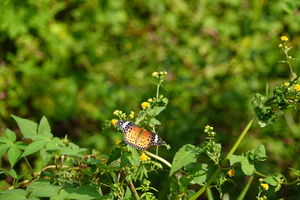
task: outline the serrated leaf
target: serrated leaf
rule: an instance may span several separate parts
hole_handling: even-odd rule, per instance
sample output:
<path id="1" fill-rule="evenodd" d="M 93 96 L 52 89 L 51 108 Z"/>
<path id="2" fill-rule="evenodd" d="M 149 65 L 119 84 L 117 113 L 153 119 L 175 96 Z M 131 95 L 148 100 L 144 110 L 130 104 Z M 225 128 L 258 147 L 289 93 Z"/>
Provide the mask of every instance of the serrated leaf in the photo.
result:
<path id="1" fill-rule="evenodd" d="M 245 175 L 252 175 L 255 169 L 253 162 L 253 160 L 252 162 L 249 158 L 245 157 L 244 158 L 241 162 L 241 166 L 242 170 L 243 171 Z"/>
<path id="2" fill-rule="evenodd" d="M 259 145 L 259 146 L 255 148 L 250 151 L 251 154 L 250 157 L 252 160 L 256 160 L 263 161 L 267 159 L 266 152 L 264 145 Z"/>
<path id="3" fill-rule="evenodd" d="M 51 133 L 51 129 L 46 117 L 44 116 L 43 116 L 38 127 L 38 134 L 45 134 L 44 131 L 48 131 L 46 132 Z"/>
<path id="4" fill-rule="evenodd" d="M 37 123 L 34 122 L 29 120 L 25 119 L 12 115 L 13 119 L 14 118 L 18 125 L 20 129 L 22 134 L 23 134 L 24 138 L 31 138 L 33 136 L 37 135 L 37 127 L 38 127 Z"/>
<path id="5" fill-rule="evenodd" d="M 240 162 L 241 162 L 244 157 L 243 156 L 239 156 L 231 154 L 228 155 L 228 156 L 230 163 L 230 164 L 232 167 L 235 163 Z"/>
<path id="6" fill-rule="evenodd" d="M 109 158 L 107 162 L 107 166 L 108 165 L 119 158 L 120 158 L 121 154 L 121 149 L 117 147 L 118 148 L 113 149 L 113 150 L 109 156 Z"/>
<path id="7" fill-rule="evenodd" d="M 16 145 L 12 145 L 9 149 L 8 152 L 8 158 L 12 168 L 13 167 L 14 167 L 15 164 L 20 160 L 21 156 L 21 152 Z"/>
<path id="8" fill-rule="evenodd" d="M 196 162 L 197 157 L 198 157 L 201 152 L 201 149 L 190 144 L 188 144 L 179 149 L 179 150 L 175 155 L 173 160 L 171 170 L 169 176 L 171 176 L 174 172 L 187 165 L 193 162 Z"/>
<path id="9" fill-rule="evenodd" d="M 49 142 L 51 141 L 48 140 L 37 140 L 39 141 L 35 141 L 28 145 L 28 146 L 25 150 L 22 156 L 23 157 L 27 156 L 28 155 L 32 154 L 40 150 Z"/>
<path id="10" fill-rule="evenodd" d="M 16 140 L 16 136 L 14 132 L 9 129 L 6 129 L 6 130 L 5 134 L 6 132 L 6 136 L 13 144 Z"/>

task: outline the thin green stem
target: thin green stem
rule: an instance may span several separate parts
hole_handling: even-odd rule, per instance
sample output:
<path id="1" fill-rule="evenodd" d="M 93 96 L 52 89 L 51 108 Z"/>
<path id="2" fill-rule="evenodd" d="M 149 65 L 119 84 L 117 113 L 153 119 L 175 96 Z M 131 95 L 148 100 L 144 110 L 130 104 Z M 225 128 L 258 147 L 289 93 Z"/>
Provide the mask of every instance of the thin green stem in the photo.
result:
<path id="1" fill-rule="evenodd" d="M 144 151 L 146 154 L 158 160 L 159 160 L 165 164 L 169 167 L 171 168 L 172 165 L 167 161 L 164 159 L 158 156 L 147 151 Z"/>
<path id="2" fill-rule="evenodd" d="M 256 171 L 255 169 L 254 173 L 262 177 L 267 178 L 268 176 Z"/>
<path id="3" fill-rule="evenodd" d="M 251 126 L 253 122 L 256 118 L 256 115 L 254 115 L 241 134 L 234 145 L 229 152 L 220 165 L 225 166 L 229 158 L 228 159 L 228 155 L 233 154 L 234 152 L 237 148 L 248 131 Z M 219 174 L 222 170 L 223 169 L 219 166 L 215 172 L 212 176 L 207 182 L 195 195 L 190 198 L 190 200 L 194 200 L 202 194 L 211 184 Z"/>
<path id="4" fill-rule="evenodd" d="M 31 166 L 26 157 L 24 157 L 25 160 L 28 166 L 29 167 L 32 174 L 32 176 L 34 179 L 35 175 Z"/>
<path id="5" fill-rule="evenodd" d="M 157 88 L 156 101 L 158 101 L 159 95 L 159 89 L 161 81 L 159 81 L 158 85 L 157 83 Z"/>
<path id="6" fill-rule="evenodd" d="M 247 192 L 248 191 L 251 184 L 253 180 L 254 176 L 252 175 L 246 185 L 243 190 L 239 196 L 237 200 L 243 200 Z"/>

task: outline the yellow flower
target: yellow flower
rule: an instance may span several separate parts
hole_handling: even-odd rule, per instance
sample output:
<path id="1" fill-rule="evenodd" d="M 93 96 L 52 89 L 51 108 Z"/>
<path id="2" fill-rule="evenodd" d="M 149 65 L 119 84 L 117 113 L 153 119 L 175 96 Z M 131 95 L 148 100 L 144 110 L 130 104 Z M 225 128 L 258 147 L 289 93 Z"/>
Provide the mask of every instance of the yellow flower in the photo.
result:
<path id="1" fill-rule="evenodd" d="M 119 110 L 116 110 L 112 113 L 115 115 L 117 115 L 119 112 Z"/>
<path id="2" fill-rule="evenodd" d="M 154 78 L 158 78 L 158 71 L 157 73 L 156 71 L 152 73 L 152 77 Z"/>
<path id="3" fill-rule="evenodd" d="M 117 125 L 115 124 L 119 121 L 115 119 L 112 119 L 111 123 L 113 124 L 111 125 Z"/>
<path id="4" fill-rule="evenodd" d="M 134 118 L 134 112 L 132 110 L 130 116 L 131 119 Z"/>
<path id="5" fill-rule="evenodd" d="M 269 185 L 265 183 L 266 184 L 261 184 L 262 187 L 266 190 L 270 189 L 269 188 Z"/>
<path id="6" fill-rule="evenodd" d="M 288 40 L 287 36 L 281 36 L 281 38 L 280 39 L 284 42 Z"/>
<path id="7" fill-rule="evenodd" d="M 140 156 L 140 160 L 143 161 L 147 160 L 147 156 L 144 154 L 143 154 Z"/>
<path id="8" fill-rule="evenodd" d="M 300 91 L 300 85 L 295 85 L 295 89 L 298 91 Z"/>
<path id="9" fill-rule="evenodd" d="M 234 169 L 230 169 L 228 172 L 229 176 L 231 177 L 235 175 L 235 170 Z"/>
<path id="10" fill-rule="evenodd" d="M 287 82 L 286 82 L 283 84 L 287 87 L 291 84 Z"/>
<path id="11" fill-rule="evenodd" d="M 145 102 L 144 101 L 141 105 L 143 109 L 147 109 L 145 108 L 149 107 L 149 103 Z"/>

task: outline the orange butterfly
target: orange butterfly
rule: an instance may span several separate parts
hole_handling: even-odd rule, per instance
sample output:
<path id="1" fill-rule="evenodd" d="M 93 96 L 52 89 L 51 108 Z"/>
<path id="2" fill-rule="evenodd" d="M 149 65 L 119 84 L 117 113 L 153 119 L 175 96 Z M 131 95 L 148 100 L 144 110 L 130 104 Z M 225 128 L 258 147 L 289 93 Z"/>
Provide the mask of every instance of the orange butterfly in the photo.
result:
<path id="1" fill-rule="evenodd" d="M 144 150 L 149 148 L 150 146 L 161 145 L 163 144 L 163 140 L 156 134 L 150 131 L 145 130 L 144 128 L 140 128 L 136 125 L 135 124 L 128 121 L 117 121 L 117 126 L 121 129 L 124 134 L 124 141 L 129 145 L 134 147 L 138 150 Z"/>

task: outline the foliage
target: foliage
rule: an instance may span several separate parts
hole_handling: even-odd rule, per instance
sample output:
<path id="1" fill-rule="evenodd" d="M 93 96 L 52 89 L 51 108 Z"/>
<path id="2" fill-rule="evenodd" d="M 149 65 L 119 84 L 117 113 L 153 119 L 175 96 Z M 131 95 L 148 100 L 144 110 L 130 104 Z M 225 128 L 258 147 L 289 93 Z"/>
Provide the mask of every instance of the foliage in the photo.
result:
<path id="1" fill-rule="evenodd" d="M 251 2 L 238 0 L 186 1 L 135 1 L 131 2 L 119 0 L 101 1 L 39 1 L 17 1 L 3 0 L 0 7 L 0 132 L 6 142 L 2 142 L 3 151 L 2 166 L 4 170 L 0 177 L 4 176 L 6 170 L 13 166 L 17 171 L 8 172 L 8 182 L 0 181 L 2 189 L 9 187 L 13 180 L 17 180 L 17 174 L 25 174 L 29 169 L 23 166 L 26 156 L 34 171 L 40 171 L 45 165 L 48 158 L 38 157 L 32 152 L 44 151 L 42 145 L 69 139 L 75 144 L 88 150 L 87 154 L 92 154 L 91 149 L 96 149 L 109 160 L 110 164 L 115 163 L 125 150 L 116 144 L 122 139 L 122 134 L 111 126 L 112 111 L 117 108 L 129 116 L 132 110 L 138 116 L 140 103 L 147 100 L 150 94 L 155 93 L 149 74 L 155 71 L 168 71 L 167 82 L 163 86 L 164 96 L 161 100 L 168 98 L 170 102 L 161 102 L 160 107 L 167 107 L 163 110 L 156 109 L 156 113 L 162 112 L 148 121 L 141 121 L 142 125 L 157 132 L 172 148 L 160 148 L 160 156 L 170 162 L 182 147 L 189 144 L 202 150 L 195 164 L 176 163 L 189 173 L 184 177 L 184 187 L 179 188 L 177 180 L 165 173 L 152 173 L 148 178 L 152 187 L 158 189 L 158 193 L 151 189 L 146 192 L 151 192 L 161 200 L 172 192 L 183 191 L 191 178 L 200 186 L 189 186 L 185 193 L 191 196 L 205 183 L 205 179 L 210 177 L 213 169 L 205 165 L 212 160 L 217 166 L 221 164 L 225 153 L 230 149 L 253 112 L 249 101 L 256 92 L 252 105 L 259 121 L 259 125 L 253 124 L 246 140 L 242 140 L 235 155 L 242 156 L 247 152 L 263 144 L 268 154 L 268 160 L 261 162 L 254 161 L 256 170 L 266 174 L 277 171 L 285 175 L 286 179 L 294 179 L 297 174 L 291 173 L 290 167 L 297 168 L 299 151 L 299 118 L 290 106 L 297 110 L 297 75 L 300 69 L 294 68 L 291 72 L 292 80 L 285 79 L 289 76 L 287 68 L 291 68 L 291 64 L 299 64 L 294 57 L 287 55 L 290 45 L 294 46 L 293 55 L 299 55 L 299 22 L 298 1 L 267 1 Z M 13 114 L 37 122 L 46 115 L 52 130 L 38 136 L 28 133 L 20 133 L 11 116 Z M 236 188 L 231 184 L 222 184 L 228 178 L 225 172 L 218 183 L 225 196 L 229 193 L 234 200 L 247 183 L 243 170 L 236 169 L 235 181 Z M 298 187 L 292 185 L 288 187 L 281 187 L 279 193 L 266 192 L 270 199 L 299 197 Z M 206 136 L 202 131 L 209 122 L 218 134 L 215 145 L 208 139 L 202 144 Z M 290 39 L 281 48 L 286 59 L 278 64 L 278 58 L 283 55 L 273 48 L 278 45 L 278 37 L 284 34 Z M 252 183 L 247 193 L 257 194 L 257 186 Z M 30 143 L 30 139 L 23 139 L 23 134 L 38 137 Z M 19 159 L 28 146 L 28 155 Z M 192 170 L 203 169 L 199 174 L 192 174 Z M 265 82 L 268 82 L 266 94 L 264 92 Z M 130 196 L 129 191 L 124 187 L 126 196 Z M 153 115 L 148 109 L 148 118 Z M 213 196 L 219 195 L 212 189 Z M 13 134 L 8 127 L 16 134 L 15 141 Z M 278 180 L 275 187 L 282 184 Z M 143 187 L 148 188 L 146 181 Z"/>

